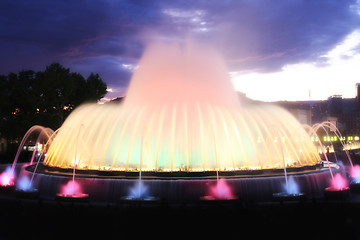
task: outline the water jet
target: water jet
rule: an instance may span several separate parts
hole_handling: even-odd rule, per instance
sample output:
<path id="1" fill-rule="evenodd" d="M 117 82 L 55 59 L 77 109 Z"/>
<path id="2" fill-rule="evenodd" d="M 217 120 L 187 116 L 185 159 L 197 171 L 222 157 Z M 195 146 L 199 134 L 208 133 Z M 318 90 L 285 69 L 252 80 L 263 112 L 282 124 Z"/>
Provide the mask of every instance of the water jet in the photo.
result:
<path id="1" fill-rule="evenodd" d="M 70 180 L 72 181 L 68 181 L 67 184 L 61 186 L 61 188 L 60 192 L 56 194 L 56 198 L 59 200 L 66 201 L 81 201 L 81 202 L 90 200 L 89 199 L 89 194 L 83 193 L 82 189 L 80 184 L 76 181 Z"/>

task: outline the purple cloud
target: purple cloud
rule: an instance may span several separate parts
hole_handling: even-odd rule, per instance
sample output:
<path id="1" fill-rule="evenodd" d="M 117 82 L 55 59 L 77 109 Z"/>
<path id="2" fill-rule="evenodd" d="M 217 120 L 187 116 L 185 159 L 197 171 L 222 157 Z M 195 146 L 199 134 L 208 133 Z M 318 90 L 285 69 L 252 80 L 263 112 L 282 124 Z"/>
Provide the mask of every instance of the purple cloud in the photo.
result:
<path id="1" fill-rule="evenodd" d="M 127 86 L 132 71 L 121 66 L 128 64 L 136 65 L 143 52 L 147 42 L 157 38 L 168 41 L 181 41 L 188 36 L 214 44 L 224 55 L 231 71 L 241 70 L 263 72 L 276 71 L 286 64 L 311 61 L 321 61 L 320 57 L 360 25 L 360 17 L 356 0 L 348 1 L 279 1 L 181 1 L 99 1 L 95 0 L 73 1 L 49 1 L 45 0 L 27 1 L 17 1 L 5 0 L 0 3 L 0 74 L 7 74 L 11 71 L 17 72 L 23 69 L 43 70 L 45 66 L 55 61 L 85 75 L 91 72 L 97 72 L 111 86 Z"/>

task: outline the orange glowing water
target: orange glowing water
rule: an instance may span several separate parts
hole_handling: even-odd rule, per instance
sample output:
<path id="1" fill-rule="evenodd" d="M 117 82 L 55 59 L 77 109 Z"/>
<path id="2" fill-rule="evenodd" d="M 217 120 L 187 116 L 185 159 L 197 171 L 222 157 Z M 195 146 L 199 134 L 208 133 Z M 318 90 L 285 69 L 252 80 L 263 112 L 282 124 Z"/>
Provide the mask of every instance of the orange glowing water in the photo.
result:
<path id="1" fill-rule="evenodd" d="M 70 115 L 58 132 L 47 153 L 45 164 L 65 168 L 73 168 L 75 163 L 77 169 L 88 169 L 138 171 L 192 171 L 258 169 L 281 168 L 285 166 L 301 166 L 314 164 L 320 160 L 316 150 L 310 138 L 297 120 L 284 109 L 268 104 L 248 106 L 241 106 L 228 75 L 228 71 L 222 58 L 210 47 L 194 43 L 190 43 L 181 46 L 173 44 L 153 44 L 146 50 L 132 79 L 124 103 L 103 105 L 90 104 L 79 107 Z"/>

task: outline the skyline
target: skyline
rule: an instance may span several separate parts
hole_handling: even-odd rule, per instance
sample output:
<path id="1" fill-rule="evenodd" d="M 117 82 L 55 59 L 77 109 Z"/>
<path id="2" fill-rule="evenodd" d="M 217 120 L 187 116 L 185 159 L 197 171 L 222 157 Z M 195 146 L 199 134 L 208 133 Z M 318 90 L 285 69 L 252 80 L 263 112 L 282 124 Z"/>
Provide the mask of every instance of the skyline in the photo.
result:
<path id="1" fill-rule="evenodd" d="M 40 71 L 53 62 L 58 62 L 76 72 L 87 75 L 91 72 L 99 73 L 112 91 L 107 96 L 111 98 L 124 95 L 131 76 L 146 46 L 153 41 L 181 43 L 190 38 L 212 45 L 223 55 L 236 91 L 244 92 L 250 98 L 266 101 L 287 100 L 321 100 L 335 94 L 351 97 L 355 97 L 355 84 L 360 81 L 360 69 L 356 69 L 360 62 L 360 1 L 276 1 L 275 5 L 273 1 L 194 1 L 191 5 L 183 1 L 75 1 L 50 2 L 43 0 L 29 2 L 23 1 L 15 2 L 6 0 L 0 3 L 0 50 L 0 75 L 30 69 Z"/>

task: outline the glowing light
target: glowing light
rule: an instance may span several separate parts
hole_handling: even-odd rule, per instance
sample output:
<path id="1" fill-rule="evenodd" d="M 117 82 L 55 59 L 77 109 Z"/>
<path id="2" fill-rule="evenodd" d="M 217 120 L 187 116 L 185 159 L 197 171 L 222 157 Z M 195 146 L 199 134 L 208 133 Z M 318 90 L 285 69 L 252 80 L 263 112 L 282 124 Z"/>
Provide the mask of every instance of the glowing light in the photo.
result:
<path id="1" fill-rule="evenodd" d="M 340 173 L 338 173 L 334 176 L 334 180 L 333 178 L 331 182 L 331 187 L 335 190 L 343 190 L 348 188 L 348 184 L 347 180 L 343 177 L 342 176 Z"/>
<path id="2" fill-rule="evenodd" d="M 135 186 L 130 189 L 129 198 L 132 199 L 146 199 L 148 196 L 149 198 L 148 187 L 144 185 L 142 181 L 138 181 L 135 185 Z"/>
<path id="3" fill-rule="evenodd" d="M 228 200 L 235 199 L 235 198 L 230 187 L 227 185 L 225 180 L 223 179 L 219 179 L 216 185 L 210 188 L 210 195 L 213 199 L 222 200 Z"/>
<path id="4" fill-rule="evenodd" d="M 14 185 L 14 181 L 15 177 L 11 170 L 11 167 L 8 167 L 5 171 L 0 174 L 0 185 L 5 187 L 9 186 L 13 186 Z"/>
<path id="5" fill-rule="evenodd" d="M 298 185 L 294 178 L 295 177 L 290 176 L 287 181 L 287 184 L 285 184 L 284 183 L 283 188 L 286 192 L 288 194 L 296 195 L 300 193 L 300 190 Z"/>
<path id="6" fill-rule="evenodd" d="M 16 188 L 24 191 L 31 191 L 35 189 L 33 188 L 31 180 L 26 176 L 23 176 L 17 180 L 16 184 Z"/>
<path id="7" fill-rule="evenodd" d="M 89 195 L 84 193 L 83 193 L 82 189 L 79 183 L 75 182 L 77 181 L 70 180 L 66 185 L 61 186 L 61 190 L 59 194 L 56 194 L 59 196 L 73 198 L 79 198 L 86 197 Z"/>
<path id="8" fill-rule="evenodd" d="M 355 165 L 351 168 L 350 173 L 351 177 L 355 183 L 360 183 L 360 167 L 359 165 Z"/>

